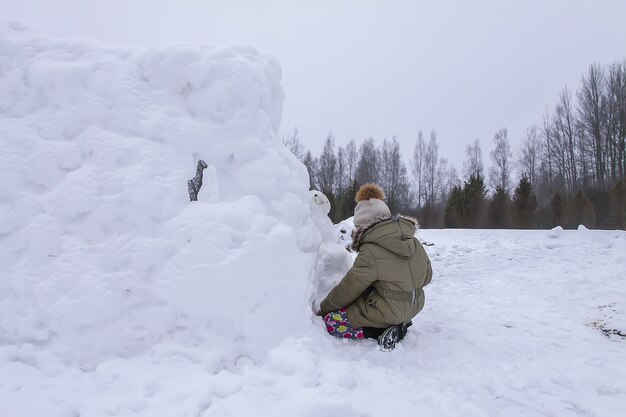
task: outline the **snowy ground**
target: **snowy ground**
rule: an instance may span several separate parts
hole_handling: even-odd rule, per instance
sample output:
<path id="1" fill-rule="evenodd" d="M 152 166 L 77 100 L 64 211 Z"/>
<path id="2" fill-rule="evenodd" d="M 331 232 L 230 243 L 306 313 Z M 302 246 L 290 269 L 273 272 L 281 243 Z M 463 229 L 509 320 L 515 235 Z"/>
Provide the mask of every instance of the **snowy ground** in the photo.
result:
<path id="1" fill-rule="evenodd" d="M 436 272 L 427 292 L 427 304 L 404 341 L 392 352 L 380 352 L 372 341 L 348 342 L 327 337 L 319 318 L 314 317 L 300 329 L 282 329 L 278 323 L 268 323 L 267 333 L 284 341 L 257 364 L 244 356 L 234 362 L 215 364 L 211 352 L 164 345 L 144 356 L 103 362 L 91 373 L 62 366 L 32 344 L 0 348 L 0 405 L 5 417 L 39 416 L 244 416 L 256 414 L 286 416 L 347 416 L 421 415 L 442 416 L 621 416 L 626 399 L 626 339 L 616 335 L 608 337 L 596 327 L 600 322 L 622 331 L 626 330 L 624 298 L 626 291 L 626 232 L 578 231 L 555 233 L 537 231 L 423 230 L 420 236 L 435 243 L 427 248 Z"/>
<path id="2" fill-rule="evenodd" d="M 45 36 L 18 22 L 0 21 L 0 417 L 193 416 L 444 416 L 622 416 L 626 402 L 626 232 L 587 231 L 508 231 L 426 230 L 419 233 L 434 264 L 433 283 L 426 288 L 426 306 L 405 339 L 393 352 L 381 352 L 373 341 L 350 342 L 331 338 L 311 309 L 350 266 L 352 257 L 337 240 L 341 227 L 330 224 L 326 199 L 308 191 L 307 169 L 277 140 L 283 97 L 278 62 L 248 46 L 171 45 L 146 49 L 114 47 L 87 40 L 65 40 Z M 194 175 L 198 157 L 206 160 L 205 181 L 197 202 L 189 203 L 186 181 Z"/>

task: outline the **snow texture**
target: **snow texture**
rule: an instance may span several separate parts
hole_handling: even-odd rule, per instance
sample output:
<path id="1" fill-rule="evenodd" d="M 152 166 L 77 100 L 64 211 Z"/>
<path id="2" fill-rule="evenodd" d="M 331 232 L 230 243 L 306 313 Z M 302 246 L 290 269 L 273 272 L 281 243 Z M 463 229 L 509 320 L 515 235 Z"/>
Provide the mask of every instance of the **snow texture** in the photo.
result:
<path id="1" fill-rule="evenodd" d="M 310 314 L 306 301 L 321 235 L 311 216 L 306 170 L 277 140 L 283 96 L 278 62 L 250 47 L 166 46 L 146 50 L 112 47 L 85 40 L 62 40 L 43 36 L 14 21 L 0 24 L 0 173 L 2 192 L 0 199 L 0 271 L 0 341 L 4 344 L 45 346 L 63 362 L 90 371 L 105 360 L 147 354 L 161 342 L 197 347 L 231 359 L 245 354 L 259 359 L 277 340 L 267 337 L 266 326 L 274 319 L 277 300 L 289 314 L 281 321 L 286 328 L 297 328 Z M 189 204 L 187 180 L 194 175 L 199 158 L 208 163 L 197 203 Z M 276 257 L 289 257 L 289 268 L 276 268 Z"/>
<path id="2" fill-rule="evenodd" d="M 147 49 L 113 47 L 87 40 L 65 40 L 44 36 L 18 22 L 1 21 L 0 28 L 0 409 L 1 417 L 182 416 L 367 416 L 621 416 L 626 402 L 626 304 L 626 233 L 585 230 L 520 231 L 420 230 L 420 240 L 435 244 L 427 247 L 435 274 L 426 291 L 426 307 L 393 352 L 381 352 L 373 341 L 347 341 L 329 337 L 312 308 L 349 268 L 355 255 L 344 249 L 352 228 L 350 219 L 333 227 L 324 197 L 308 191 L 307 170 L 277 140 L 283 98 L 277 61 L 247 46 L 218 47 L 173 45 Z M 187 186 L 200 159 L 208 162 L 198 200 L 190 203 Z"/>

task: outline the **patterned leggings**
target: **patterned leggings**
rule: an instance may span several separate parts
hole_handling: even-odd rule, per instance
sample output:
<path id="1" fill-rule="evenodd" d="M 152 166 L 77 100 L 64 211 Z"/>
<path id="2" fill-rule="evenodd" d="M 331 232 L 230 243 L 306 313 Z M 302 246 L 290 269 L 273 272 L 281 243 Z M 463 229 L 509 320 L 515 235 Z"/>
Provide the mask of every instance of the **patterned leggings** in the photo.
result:
<path id="1" fill-rule="evenodd" d="M 364 336 L 363 328 L 360 327 L 356 328 L 351 325 L 348 320 L 347 313 L 345 308 L 341 308 L 340 310 L 329 313 L 324 317 L 324 321 L 327 327 L 327 332 L 331 335 L 342 338 L 350 339 L 354 338 L 363 340 Z"/>

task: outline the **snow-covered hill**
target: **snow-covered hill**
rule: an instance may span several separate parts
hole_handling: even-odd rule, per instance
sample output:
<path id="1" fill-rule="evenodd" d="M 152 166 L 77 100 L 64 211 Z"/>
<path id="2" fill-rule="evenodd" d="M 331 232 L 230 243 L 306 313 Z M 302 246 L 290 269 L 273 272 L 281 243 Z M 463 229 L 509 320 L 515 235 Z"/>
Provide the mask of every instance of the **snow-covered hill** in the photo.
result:
<path id="1" fill-rule="evenodd" d="M 18 22 L 0 22 L 0 417 L 180 416 L 502 416 L 621 416 L 626 402 L 626 302 L 626 232 L 569 231 L 419 231 L 435 268 L 433 282 L 426 290 L 427 303 L 405 340 L 393 352 L 381 352 L 373 341 L 354 342 L 331 338 L 310 308 L 349 267 L 351 257 L 336 240 L 349 221 L 333 230 L 326 215 L 327 206 L 309 193 L 306 170 L 276 139 L 282 104 L 279 66 L 273 59 L 246 46 L 220 47 L 174 45 L 148 49 L 113 47 L 86 40 L 62 40 L 39 34 Z M 186 183 L 200 158 L 209 163 L 198 202 L 189 203 Z"/>
<path id="2" fill-rule="evenodd" d="M 312 217 L 306 169 L 282 146 L 276 135 L 280 121 L 283 96 L 278 62 L 248 46 L 221 47 L 173 45 L 149 49 L 113 47 L 86 40 L 62 40 L 42 35 L 17 22 L 4 21 L 0 26 L 0 296 L 0 344 L 22 346 L 27 343 L 54 353 L 62 362 L 90 371 L 105 360 L 146 354 L 162 343 L 193 347 L 228 360 L 246 355 L 257 359 L 282 339 L 269 337 L 266 327 L 278 317 L 284 329 L 297 328 L 309 318 L 314 265 L 323 234 Z M 208 163 L 198 202 L 189 203 L 187 180 L 194 176 L 199 157 Z"/>

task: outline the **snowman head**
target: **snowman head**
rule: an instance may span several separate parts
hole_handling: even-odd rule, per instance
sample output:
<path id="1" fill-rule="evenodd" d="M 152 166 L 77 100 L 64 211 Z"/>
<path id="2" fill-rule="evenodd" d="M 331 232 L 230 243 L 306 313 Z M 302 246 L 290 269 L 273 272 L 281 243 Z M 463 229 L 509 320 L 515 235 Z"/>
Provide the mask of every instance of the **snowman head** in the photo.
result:
<path id="1" fill-rule="evenodd" d="M 311 198 L 310 203 L 312 207 L 316 212 L 320 212 L 325 215 L 329 213 L 331 206 L 329 201 L 327 197 L 321 192 L 317 190 L 310 190 L 310 196 Z"/>

